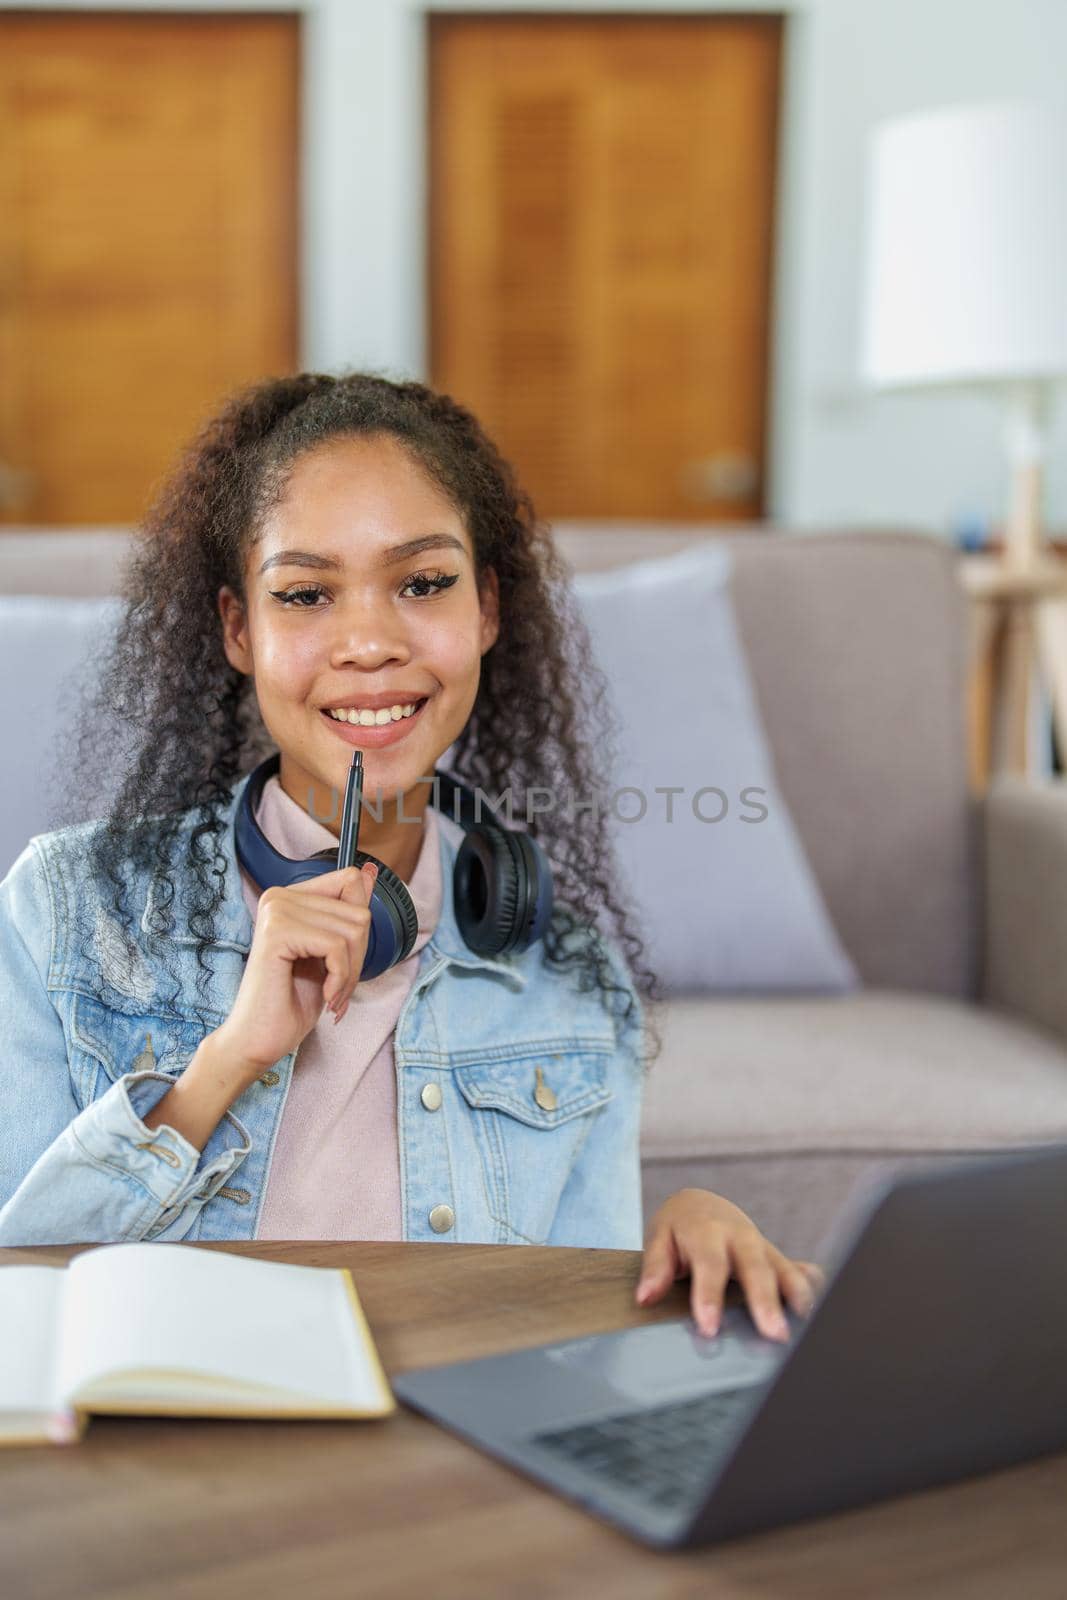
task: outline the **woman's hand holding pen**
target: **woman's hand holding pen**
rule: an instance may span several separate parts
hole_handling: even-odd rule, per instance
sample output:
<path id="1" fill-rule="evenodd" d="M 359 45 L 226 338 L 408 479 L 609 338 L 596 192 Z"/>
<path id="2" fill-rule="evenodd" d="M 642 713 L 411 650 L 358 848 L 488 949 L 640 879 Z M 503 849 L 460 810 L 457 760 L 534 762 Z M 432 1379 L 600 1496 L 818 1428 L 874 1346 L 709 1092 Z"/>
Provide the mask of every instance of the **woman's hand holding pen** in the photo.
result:
<path id="1" fill-rule="evenodd" d="M 342 1019 L 363 969 L 371 928 L 370 902 L 379 868 L 371 861 L 356 867 L 362 791 L 362 751 L 354 749 L 344 799 L 336 869 L 288 886 L 271 886 L 260 895 L 251 949 L 233 1010 L 213 1038 L 249 1081 L 297 1047 L 320 1020 L 324 1004 L 333 1012 L 335 1023 Z"/>
<path id="2" fill-rule="evenodd" d="M 272 1065 L 297 1047 L 320 1019 L 324 1004 L 329 1004 L 338 1021 L 358 981 L 368 945 L 371 916 L 369 905 L 378 868 L 369 863 L 329 872 L 293 886 L 268 888 L 260 897 L 251 948 L 233 1009 L 217 1030 L 205 1036 L 185 1071 L 142 1120 L 149 1131 L 166 1123 L 183 1135 L 197 1150 L 202 1150 L 228 1107 Z"/>
<path id="3" fill-rule="evenodd" d="M 296 1048 L 320 1019 L 325 1004 L 334 1014 L 335 1023 L 344 1015 L 363 968 L 371 925 L 370 901 L 378 868 L 369 863 L 328 872 L 293 886 L 267 888 L 259 900 L 251 948 L 233 1009 L 217 1031 L 217 1041 L 245 1066 L 251 1079 Z"/>

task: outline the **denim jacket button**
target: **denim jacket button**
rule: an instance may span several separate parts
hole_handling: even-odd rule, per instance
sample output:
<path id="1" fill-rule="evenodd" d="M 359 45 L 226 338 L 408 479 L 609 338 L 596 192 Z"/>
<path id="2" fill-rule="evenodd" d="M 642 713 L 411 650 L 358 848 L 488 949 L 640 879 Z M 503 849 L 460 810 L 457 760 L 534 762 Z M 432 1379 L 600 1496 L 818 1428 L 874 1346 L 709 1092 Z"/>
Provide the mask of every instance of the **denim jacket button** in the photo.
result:
<path id="1" fill-rule="evenodd" d="M 439 1204 L 430 1211 L 428 1220 L 432 1229 L 438 1233 L 446 1232 L 453 1227 L 455 1218 L 453 1209 L 446 1204 Z"/>
<path id="2" fill-rule="evenodd" d="M 429 1082 L 422 1087 L 420 1097 L 422 1105 L 429 1111 L 436 1111 L 442 1105 L 442 1094 L 439 1085 L 433 1082 Z"/>
<path id="3" fill-rule="evenodd" d="M 272 1069 L 261 1075 L 259 1081 L 266 1086 L 271 1087 L 275 1086 L 279 1081 L 279 1074 Z"/>

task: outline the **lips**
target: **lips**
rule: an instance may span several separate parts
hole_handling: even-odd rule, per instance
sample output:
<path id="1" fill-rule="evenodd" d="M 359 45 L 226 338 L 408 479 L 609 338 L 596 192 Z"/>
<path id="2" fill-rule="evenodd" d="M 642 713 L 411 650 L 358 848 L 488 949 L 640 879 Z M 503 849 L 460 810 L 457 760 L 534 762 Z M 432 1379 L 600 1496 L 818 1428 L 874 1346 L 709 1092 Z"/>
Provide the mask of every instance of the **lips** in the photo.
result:
<path id="1" fill-rule="evenodd" d="M 320 708 L 320 713 L 329 729 L 344 742 L 353 748 L 370 749 L 391 745 L 404 739 L 420 720 L 427 702 L 424 697 L 410 717 L 369 726 L 337 720 L 325 709 Z"/>

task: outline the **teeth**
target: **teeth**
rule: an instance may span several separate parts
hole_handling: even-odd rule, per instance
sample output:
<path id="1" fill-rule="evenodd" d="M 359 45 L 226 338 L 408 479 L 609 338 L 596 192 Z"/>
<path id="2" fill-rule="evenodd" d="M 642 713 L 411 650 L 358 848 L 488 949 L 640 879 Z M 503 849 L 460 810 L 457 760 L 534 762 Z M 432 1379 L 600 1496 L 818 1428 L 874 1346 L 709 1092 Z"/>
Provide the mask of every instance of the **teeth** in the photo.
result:
<path id="1" fill-rule="evenodd" d="M 390 722 L 407 718 L 414 714 L 416 703 L 411 703 L 404 705 L 397 704 L 389 708 L 382 708 L 378 710 L 349 708 L 341 709 L 331 709 L 328 714 L 335 719 L 362 726 L 384 726 Z"/>

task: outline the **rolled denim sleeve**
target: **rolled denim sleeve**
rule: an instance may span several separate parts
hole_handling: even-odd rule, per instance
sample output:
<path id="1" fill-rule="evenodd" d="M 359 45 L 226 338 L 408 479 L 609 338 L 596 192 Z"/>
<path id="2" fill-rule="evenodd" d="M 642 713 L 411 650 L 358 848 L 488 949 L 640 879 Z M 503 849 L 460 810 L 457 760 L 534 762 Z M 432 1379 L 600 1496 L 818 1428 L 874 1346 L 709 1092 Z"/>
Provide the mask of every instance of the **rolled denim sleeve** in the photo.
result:
<path id="1" fill-rule="evenodd" d="M 617 1046 L 608 1071 L 613 1098 L 592 1115 L 590 1129 L 563 1191 L 546 1244 L 592 1248 L 641 1250 L 643 1242 L 643 1219 L 640 1136 L 644 1073 L 643 1056 L 645 1010 L 627 969 L 615 947 L 605 940 L 615 981 L 630 990 L 634 1004 L 628 1021 L 616 1025 Z"/>
<path id="2" fill-rule="evenodd" d="M 64 1028 L 47 988 L 53 929 L 49 884 L 39 854 L 31 841 L 0 887 L 0 1245 L 131 1241 L 161 1234 L 173 1239 L 187 1232 L 203 1203 L 213 1195 L 252 1147 L 248 1132 L 230 1112 L 224 1116 L 202 1153 L 166 1123 L 150 1131 L 141 1120 L 175 1081 L 163 1073 L 145 1071 L 126 1074 L 81 1110 L 71 1084 Z"/>

